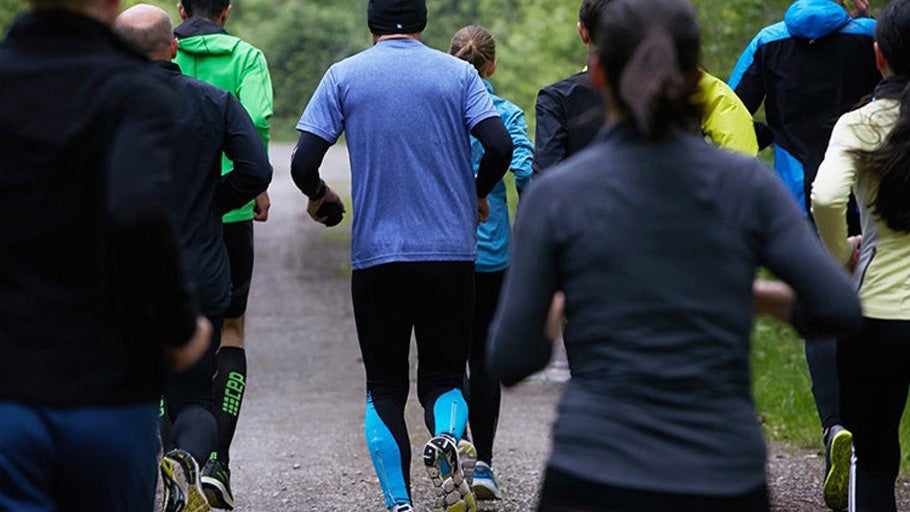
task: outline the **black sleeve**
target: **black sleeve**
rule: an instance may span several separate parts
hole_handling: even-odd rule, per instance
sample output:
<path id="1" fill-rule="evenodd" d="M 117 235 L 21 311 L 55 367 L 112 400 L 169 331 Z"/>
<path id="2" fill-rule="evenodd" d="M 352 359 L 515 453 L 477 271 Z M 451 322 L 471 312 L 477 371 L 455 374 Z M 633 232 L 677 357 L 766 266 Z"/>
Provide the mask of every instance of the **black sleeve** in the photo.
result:
<path id="1" fill-rule="evenodd" d="M 509 169 L 511 163 L 514 146 L 510 135 L 501 118 L 497 116 L 486 119 L 477 124 L 471 132 L 481 143 L 484 148 L 484 154 L 479 165 L 476 181 L 477 197 L 484 198 L 488 195 L 504 176 Z"/>
<path id="2" fill-rule="evenodd" d="M 296 186 L 308 197 L 313 198 L 319 190 L 322 182 L 319 172 L 320 167 L 326 154 L 332 144 L 320 137 L 309 132 L 302 131 L 293 153 L 291 164 L 291 175 Z"/>
<path id="3" fill-rule="evenodd" d="M 553 236 L 557 231 L 551 227 L 551 210 L 555 207 L 545 183 L 539 183 L 525 193 L 515 226 L 513 261 L 507 274 L 497 311 L 490 332 L 488 363 L 492 372 L 505 386 L 513 385 L 547 365 L 551 358 L 553 343 L 544 336 L 546 319 L 554 293 L 559 289 L 557 269 L 557 244 Z"/>
<path id="4" fill-rule="evenodd" d="M 267 189 L 272 177 L 272 170 L 265 147 L 246 110 L 233 95 L 227 94 L 225 114 L 225 140 L 224 153 L 234 162 L 234 170 L 222 176 L 215 198 L 215 206 L 222 214 L 243 206 Z"/>
<path id="5" fill-rule="evenodd" d="M 769 125 L 765 122 L 755 121 L 754 126 L 760 151 L 765 149 L 774 143 L 774 135 Z"/>
<path id="6" fill-rule="evenodd" d="M 156 325 L 152 326 L 164 345 L 181 346 L 190 340 L 196 328 L 196 310 L 194 297 L 189 293 L 184 279 L 174 224 L 173 205 L 176 195 L 169 177 L 174 139 L 173 128 L 177 123 L 177 111 L 170 88 L 151 80 L 141 81 L 145 77 L 137 77 L 119 107 L 124 113 L 112 139 L 107 169 L 107 214 L 110 222 L 112 266 L 120 287 L 129 291 L 131 297 L 142 293 L 142 304 Z"/>
<path id="7" fill-rule="evenodd" d="M 536 104 L 536 121 L 535 152 L 533 162 L 533 172 L 535 176 L 541 172 L 565 159 L 568 151 L 568 135 L 567 122 L 565 116 L 565 110 L 554 94 L 547 89 L 543 89 L 539 92 Z"/>
<path id="8" fill-rule="evenodd" d="M 755 192 L 755 210 L 759 216 L 758 225 L 763 226 L 761 262 L 778 277 L 793 288 L 798 298 L 798 315 L 796 326 L 804 336 L 811 337 L 840 334 L 854 331 L 860 328 L 862 320 L 860 301 L 847 273 L 833 259 L 797 209 L 796 203 L 776 178 L 768 173 L 762 165 L 755 163 L 759 167 Z"/>

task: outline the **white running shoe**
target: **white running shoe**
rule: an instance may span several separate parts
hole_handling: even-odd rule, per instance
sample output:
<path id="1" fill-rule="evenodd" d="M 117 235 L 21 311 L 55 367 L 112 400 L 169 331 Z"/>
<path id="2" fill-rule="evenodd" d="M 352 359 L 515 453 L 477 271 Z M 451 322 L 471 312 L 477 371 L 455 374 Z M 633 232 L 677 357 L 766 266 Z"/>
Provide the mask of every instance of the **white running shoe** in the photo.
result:
<path id="1" fill-rule="evenodd" d="M 473 494 L 464 478 L 464 474 L 459 460 L 457 443 L 454 437 L 446 433 L 429 440 L 424 448 L 424 463 L 435 490 L 434 512 L 476 512 L 476 506 Z"/>

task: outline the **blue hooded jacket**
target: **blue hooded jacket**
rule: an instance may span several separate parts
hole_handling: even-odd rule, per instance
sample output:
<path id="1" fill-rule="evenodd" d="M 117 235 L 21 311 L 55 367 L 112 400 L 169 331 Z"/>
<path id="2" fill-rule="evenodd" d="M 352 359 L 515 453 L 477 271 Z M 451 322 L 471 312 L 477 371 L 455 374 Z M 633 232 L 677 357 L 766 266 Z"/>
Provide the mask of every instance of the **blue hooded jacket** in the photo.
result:
<path id="1" fill-rule="evenodd" d="M 873 48 L 874 20 L 869 18 L 853 19 L 841 5 L 831 0 L 798 0 L 791 5 L 783 21 L 762 29 L 739 58 L 729 83 L 753 115 L 764 101 L 767 121 L 774 135 L 775 151 L 775 170 L 807 214 L 808 193 L 824 154 L 835 122 L 844 113 L 852 109 L 862 98 L 870 93 L 881 78 L 876 66 Z"/>

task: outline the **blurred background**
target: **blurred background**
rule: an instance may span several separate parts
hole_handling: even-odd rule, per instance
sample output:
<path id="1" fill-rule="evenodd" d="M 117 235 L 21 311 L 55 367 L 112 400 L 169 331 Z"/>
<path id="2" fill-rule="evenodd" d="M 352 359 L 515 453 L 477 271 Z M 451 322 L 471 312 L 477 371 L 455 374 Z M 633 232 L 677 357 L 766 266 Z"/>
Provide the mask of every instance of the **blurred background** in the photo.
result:
<path id="1" fill-rule="evenodd" d="M 264 51 L 270 65 L 275 91 L 274 137 L 278 140 L 296 140 L 294 126 L 325 70 L 334 62 L 369 46 L 371 39 L 366 23 L 366 0 L 234 0 L 232 14 L 227 25 L 228 31 L 250 42 Z M 586 53 L 575 28 L 580 0 L 428 0 L 429 20 L 424 42 L 438 49 L 447 50 L 451 36 L 462 26 L 474 23 L 486 26 L 497 38 L 499 67 L 492 80 L 498 93 L 526 110 L 533 138 L 533 112 L 537 91 L 542 87 L 580 70 L 586 62 Z M 704 65 L 712 73 L 724 79 L 728 77 L 740 52 L 761 27 L 781 19 L 791 0 L 694 0 L 699 12 L 704 34 Z M 26 0 L 0 0 L 0 27 L 4 32 L 15 15 L 26 8 Z M 168 10 L 177 22 L 176 0 L 145 0 Z M 124 8 L 141 2 L 124 0 Z"/>

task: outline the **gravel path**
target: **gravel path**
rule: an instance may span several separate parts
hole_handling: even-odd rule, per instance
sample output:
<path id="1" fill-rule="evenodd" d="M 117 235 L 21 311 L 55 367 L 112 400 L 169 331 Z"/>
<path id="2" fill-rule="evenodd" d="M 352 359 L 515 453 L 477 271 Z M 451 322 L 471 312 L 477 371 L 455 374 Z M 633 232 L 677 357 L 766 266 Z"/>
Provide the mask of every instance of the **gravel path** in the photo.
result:
<path id="1" fill-rule="evenodd" d="M 348 249 L 345 237 L 311 222 L 306 216 L 304 197 L 294 188 L 288 173 L 290 146 L 274 145 L 271 157 L 276 171 L 271 193 L 273 205 L 270 222 L 256 226 L 256 268 L 248 318 L 249 385 L 232 454 L 232 467 L 238 512 L 313 511 L 382 512 L 384 507 L 365 444 L 362 428 L 365 395 L 363 370 L 356 340 L 347 273 Z M 562 372 L 558 370 L 505 393 L 496 449 L 496 467 L 506 498 L 495 506 L 482 509 L 506 512 L 532 511 L 535 495 L 548 447 L 548 436 L 561 386 L 556 381 Z M 770 481 L 775 497 L 775 511 L 822 512 L 819 487 L 821 460 L 817 454 L 791 453 L 780 447 L 773 447 L 770 459 Z M 429 510 L 430 490 L 418 455 L 428 436 L 414 392 L 407 411 L 413 450 L 412 472 L 417 511 Z M 327 159 L 327 181 L 340 190 L 348 188 L 347 161 L 345 151 L 333 149 Z M 902 485 L 900 510 L 910 510 L 910 487 Z"/>

